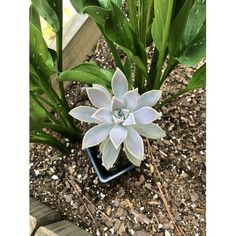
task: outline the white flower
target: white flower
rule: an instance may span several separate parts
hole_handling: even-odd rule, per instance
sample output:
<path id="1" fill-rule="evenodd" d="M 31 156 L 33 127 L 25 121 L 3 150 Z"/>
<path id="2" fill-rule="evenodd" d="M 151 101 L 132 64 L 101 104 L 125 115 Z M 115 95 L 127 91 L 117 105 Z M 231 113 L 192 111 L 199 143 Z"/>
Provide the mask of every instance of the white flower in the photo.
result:
<path id="1" fill-rule="evenodd" d="M 98 145 L 100 144 L 100 149 L 102 153 L 102 162 L 106 169 L 110 169 L 114 164 L 120 151 L 122 142 L 124 145 L 124 150 L 128 158 L 134 165 L 139 166 L 144 158 L 144 148 L 143 141 L 140 135 L 153 139 L 158 139 L 165 136 L 165 133 L 157 124 L 151 123 L 162 116 L 161 114 L 152 108 L 158 101 L 161 95 L 161 90 L 151 90 L 141 95 L 138 93 L 138 89 L 128 91 L 128 83 L 126 77 L 118 67 L 113 75 L 111 87 L 112 86 L 113 97 L 107 89 L 102 86 L 95 84 L 92 87 L 86 88 L 87 93 L 90 100 L 94 107 L 84 106 L 80 106 L 73 109 L 69 112 L 70 115 L 81 121 L 98 124 L 87 131 L 83 139 L 82 145 L 82 149 Z"/>

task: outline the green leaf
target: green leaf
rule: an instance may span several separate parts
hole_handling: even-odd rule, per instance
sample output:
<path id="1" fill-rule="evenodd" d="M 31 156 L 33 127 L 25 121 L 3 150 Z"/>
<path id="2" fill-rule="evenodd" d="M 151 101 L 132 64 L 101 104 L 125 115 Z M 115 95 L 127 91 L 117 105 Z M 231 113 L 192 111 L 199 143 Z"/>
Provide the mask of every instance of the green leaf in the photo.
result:
<path id="1" fill-rule="evenodd" d="M 70 71 L 66 71 L 61 73 L 58 79 L 60 81 L 71 81 L 83 83 L 90 84 L 99 84 L 105 87 L 106 87 L 106 83 L 101 79 L 99 77 L 95 76 L 91 73 L 81 71 L 71 70 Z"/>
<path id="2" fill-rule="evenodd" d="M 132 83 L 132 65 L 130 59 L 127 57 L 124 64 L 125 74 L 129 84 L 129 87 L 131 87 Z"/>
<path id="3" fill-rule="evenodd" d="M 192 0 L 186 0 L 179 11 L 178 15 L 175 18 L 171 26 L 168 46 L 170 54 L 174 57 L 179 54 L 181 42 L 184 31 L 186 26 L 189 13 L 191 8 L 192 2 Z"/>
<path id="4" fill-rule="evenodd" d="M 113 70 L 107 69 L 101 69 L 99 70 L 103 73 L 104 77 L 101 77 L 108 82 L 109 87 L 111 87 L 111 82 L 114 72 Z"/>
<path id="5" fill-rule="evenodd" d="M 46 111 L 42 108 L 30 97 L 30 130 L 33 131 L 37 131 L 41 130 L 44 126 L 44 122 L 47 117 L 47 115 Z"/>
<path id="6" fill-rule="evenodd" d="M 48 0 L 31 0 L 32 4 L 37 10 L 41 17 L 42 16 L 44 18 L 53 29 L 56 32 L 58 32 L 60 28 L 59 21 L 57 15 L 57 14 L 53 8 L 52 8 L 48 2 Z"/>
<path id="7" fill-rule="evenodd" d="M 122 7 L 122 0 L 98 0 L 101 6 L 105 8 L 111 8 L 111 2 L 112 2 L 120 8 Z"/>
<path id="8" fill-rule="evenodd" d="M 31 23 L 38 28 L 38 30 L 42 31 L 41 30 L 41 27 L 40 18 L 38 13 L 36 9 L 32 4 L 30 7 L 30 9 L 29 18 Z"/>
<path id="9" fill-rule="evenodd" d="M 110 12 L 112 11 L 96 6 L 89 6 L 85 8 L 84 9 L 84 13 L 85 13 L 92 17 L 95 22 L 99 25 L 103 27 L 104 27 L 104 26 L 110 15 Z"/>
<path id="10" fill-rule="evenodd" d="M 110 18 L 106 21 L 105 28 L 105 33 L 108 38 L 112 41 L 116 43 L 127 55 L 130 59 L 134 61 L 136 64 L 142 71 L 144 75 L 147 75 L 147 69 L 145 64 L 146 62 L 146 52 L 143 45 L 140 45 L 138 39 L 135 35 L 127 19 L 121 10 L 116 5 L 112 3 L 112 10 Z"/>
<path id="11" fill-rule="evenodd" d="M 86 6 L 99 6 L 99 2 L 96 0 L 70 0 L 71 3 L 75 10 L 80 14 L 84 13 L 86 12 L 83 12 Z"/>
<path id="12" fill-rule="evenodd" d="M 81 71 L 90 73 L 100 78 L 101 78 L 106 81 L 110 84 L 111 82 L 112 77 L 114 73 L 114 71 L 109 69 L 103 69 L 99 67 L 96 63 L 92 62 L 85 62 L 71 69 L 74 70 Z"/>
<path id="13" fill-rule="evenodd" d="M 135 56 L 137 55 L 134 55 L 132 51 L 127 48 L 120 46 L 120 47 L 127 55 L 139 68 L 143 73 L 143 75 L 147 76 L 148 75 L 146 66 L 145 65 L 139 55 Z"/>
<path id="14" fill-rule="evenodd" d="M 185 0 L 174 0 L 173 9 L 173 19 L 177 16 L 184 3 L 187 1 Z"/>
<path id="15" fill-rule="evenodd" d="M 206 64 L 203 65 L 194 73 L 189 82 L 186 88 L 188 92 L 189 91 L 196 89 L 201 88 L 202 88 L 206 86 Z"/>
<path id="16" fill-rule="evenodd" d="M 169 32 L 171 17 L 172 14 L 173 0 L 154 0 L 154 14 L 155 16 L 152 27 L 152 36 L 155 44 L 159 52 L 160 53 L 164 53 L 165 49 L 166 51 L 168 36 L 169 36 Z"/>
<path id="17" fill-rule="evenodd" d="M 193 66 L 201 60 L 205 55 L 205 42 L 206 34 L 205 36 L 206 24 L 206 10 L 205 1 L 195 0 L 193 4 L 189 3 L 193 1 L 186 1 L 179 13 L 174 21 L 173 26 L 172 35 L 171 33 L 172 40 L 169 45 L 170 54 L 180 62 L 185 65 L 189 67 Z"/>
<path id="18" fill-rule="evenodd" d="M 73 131 L 75 130 L 68 130 L 68 128 L 63 126 L 59 124 L 53 124 L 47 123 L 49 124 L 45 124 L 45 127 L 52 130 L 57 133 L 63 136 L 64 137 L 65 137 L 72 141 L 77 141 L 75 140 L 79 141 L 81 137 L 80 138 L 80 133 L 78 132 Z"/>
<path id="19" fill-rule="evenodd" d="M 204 24 L 197 35 L 192 42 L 187 45 L 181 53 L 181 54 L 178 58 L 177 56 L 178 61 L 187 66 L 188 67 L 190 67 L 196 64 L 204 57 L 205 57 L 206 49 L 206 37 L 205 39 L 206 33 L 206 25 Z"/>
<path id="20" fill-rule="evenodd" d="M 89 84 L 99 84 L 105 87 L 110 87 L 111 79 L 113 74 L 114 73 L 109 70 L 105 69 L 100 69 L 96 64 L 92 63 L 84 63 L 68 71 L 65 71 L 60 74 L 58 80 L 61 81 L 74 81 Z"/>
<path id="21" fill-rule="evenodd" d="M 37 95 L 38 94 L 43 94 L 43 90 L 39 87 L 36 81 L 35 77 L 34 77 L 30 75 L 30 92 L 32 92 Z"/>
<path id="22" fill-rule="evenodd" d="M 40 32 L 36 26 L 34 26 L 30 21 L 30 62 L 34 68 L 37 73 L 41 76 L 45 77 L 49 77 L 53 70 L 53 61 L 51 56 L 48 50 L 46 43 L 43 38 L 41 31 Z"/>
<path id="23" fill-rule="evenodd" d="M 30 91 L 37 95 L 38 94 L 43 94 L 44 92 L 38 84 L 39 79 L 40 80 L 39 76 L 31 64 L 30 65 Z"/>
<path id="24" fill-rule="evenodd" d="M 69 151 L 62 143 L 52 136 L 43 132 L 38 133 L 32 134 L 30 136 L 30 142 L 33 143 L 39 143 L 46 144 L 48 145 L 56 148 L 61 152 L 65 154 L 69 154 Z"/>

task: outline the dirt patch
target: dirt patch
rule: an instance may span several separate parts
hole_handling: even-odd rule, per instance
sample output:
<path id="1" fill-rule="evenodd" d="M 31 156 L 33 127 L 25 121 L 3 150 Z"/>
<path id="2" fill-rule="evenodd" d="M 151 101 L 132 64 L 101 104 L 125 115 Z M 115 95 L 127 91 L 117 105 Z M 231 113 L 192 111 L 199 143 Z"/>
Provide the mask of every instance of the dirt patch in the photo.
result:
<path id="1" fill-rule="evenodd" d="M 42 145 L 31 144 L 30 153 L 30 195 L 51 207 L 58 210 L 65 218 L 73 222 L 94 235 L 129 235 L 142 236 L 155 235 L 160 236 L 181 235 L 181 230 L 188 236 L 205 236 L 205 192 L 206 188 L 205 167 L 205 91 L 200 89 L 183 97 L 162 109 L 163 117 L 158 123 L 166 132 L 167 136 L 161 140 L 151 141 L 149 147 L 145 139 L 146 159 L 140 167 L 107 184 L 100 183 L 84 151 L 81 151 L 81 145 L 71 143 L 65 139 L 66 144 L 71 148 L 71 154 L 67 156 L 61 156 L 53 148 Z M 187 83 L 187 78 L 195 69 L 187 69 L 180 66 L 168 78 L 167 85 L 163 89 L 163 97 L 174 92 Z M 88 60 L 96 61 L 98 65 L 107 68 L 114 68 L 114 63 L 103 39 L 101 39 L 93 53 L 89 56 Z M 67 92 L 67 97 L 71 108 L 80 104 L 88 104 L 87 96 L 81 85 L 73 83 Z M 87 127 L 83 124 L 82 131 L 86 131 Z"/>

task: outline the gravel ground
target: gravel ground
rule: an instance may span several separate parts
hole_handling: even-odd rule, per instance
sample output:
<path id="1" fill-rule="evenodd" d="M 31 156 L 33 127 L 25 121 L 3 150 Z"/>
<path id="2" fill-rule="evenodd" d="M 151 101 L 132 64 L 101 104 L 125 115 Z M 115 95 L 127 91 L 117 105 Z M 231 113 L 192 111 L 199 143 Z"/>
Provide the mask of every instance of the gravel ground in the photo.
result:
<path id="1" fill-rule="evenodd" d="M 205 151 L 205 91 L 201 89 L 186 95 L 162 109 L 163 117 L 158 123 L 166 131 L 167 136 L 160 140 L 148 143 L 145 139 L 146 159 L 140 167 L 112 182 L 107 184 L 100 183 L 79 143 L 74 144 L 64 140 L 71 149 L 71 154 L 67 156 L 62 156 L 52 148 L 44 145 L 31 144 L 30 151 L 30 195 L 35 198 L 60 212 L 63 216 L 94 235 L 124 235 L 146 236 L 150 235 L 163 236 L 177 235 L 196 236 L 205 236 L 205 192 L 206 188 Z M 194 69 L 187 69 L 180 66 L 168 77 L 167 84 L 163 88 L 163 97 L 176 91 L 184 85 Z M 103 39 L 101 39 L 88 59 L 96 61 L 98 65 L 108 68 L 114 68 L 114 64 L 111 56 Z M 83 86 L 73 83 L 66 94 L 71 108 L 80 104 L 89 104 Z M 84 123 L 82 129 L 84 133 L 87 128 Z"/>

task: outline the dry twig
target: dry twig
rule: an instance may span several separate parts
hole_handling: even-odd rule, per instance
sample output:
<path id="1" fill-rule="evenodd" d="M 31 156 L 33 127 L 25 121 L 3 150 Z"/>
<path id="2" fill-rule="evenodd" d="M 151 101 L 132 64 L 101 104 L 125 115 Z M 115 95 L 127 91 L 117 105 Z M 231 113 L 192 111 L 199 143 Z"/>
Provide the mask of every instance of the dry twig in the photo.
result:
<path id="1" fill-rule="evenodd" d="M 106 214 L 98 208 L 84 195 L 81 196 L 80 194 L 82 191 L 78 184 L 73 180 L 69 180 L 67 177 L 68 180 L 71 184 L 75 190 L 77 193 L 78 191 L 78 194 L 81 200 L 83 201 L 84 198 L 89 204 L 93 205 L 93 207 L 105 217 L 111 221 L 112 222 L 111 218 Z M 88 211 L 89 209 L 86 207 L 88 206 L 85 206 Z M 86 205 L 84 202 L 82 203 Z M 95 221 L 94 217 L 93 220 Z M 90 213 L 91 215 L 91 213 L 89 210 Z"/>
<path id="2" fill-rule="evenodd" d="M 178 226 L 176 224 L 175 218 L 173 216 L 170 210 L 170 208 L 161 188 L 161 184 L 159 181 L 157 185 L 161 196 L 162 201 L 168 214 L 170 219 L 173 223 L 176 229 L 178 234 L 181 236 L 186 236 L 182 229 Z M 157 180 L 161 181 L 162 178 L 160 173 L 157 167 L 153 153 L 152 148 L 150 144 L 148 139 L 147 138 L 148 154 L 151 156 L 154 167 L 156 170 L 158 176 Z M 166 188 L 163 186 L 165 192 L 168 198 L 169 198 Z"/>
<path id="3" fill-rule="evenodd" d="M 67 179 L 68 181 L 74 189 L 78 196 L 80 200 L 84 206 L 88 213 L 91 218 L 96 225 L 96 222 L 91 212 L 88 208 L 86 204 L 84 202 L 80 194 L 81 190 L 82 191 L 80 187 L 72 180 L 68 178 Z"/>

